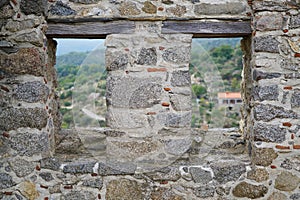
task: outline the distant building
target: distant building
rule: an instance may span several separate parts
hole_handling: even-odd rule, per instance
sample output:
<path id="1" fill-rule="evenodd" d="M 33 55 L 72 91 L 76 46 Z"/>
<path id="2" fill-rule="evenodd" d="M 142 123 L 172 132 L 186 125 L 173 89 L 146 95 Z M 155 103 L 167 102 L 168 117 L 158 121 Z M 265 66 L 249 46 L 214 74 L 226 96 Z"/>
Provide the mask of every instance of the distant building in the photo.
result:
<path id="1" fill-rule="evenodd" d="M 220 105 L 224 105 L 241 104 L 242 102 L 242 100 L 240 92 L 221 92 L 219 93 L 218 94 L 218 104 Z"/>

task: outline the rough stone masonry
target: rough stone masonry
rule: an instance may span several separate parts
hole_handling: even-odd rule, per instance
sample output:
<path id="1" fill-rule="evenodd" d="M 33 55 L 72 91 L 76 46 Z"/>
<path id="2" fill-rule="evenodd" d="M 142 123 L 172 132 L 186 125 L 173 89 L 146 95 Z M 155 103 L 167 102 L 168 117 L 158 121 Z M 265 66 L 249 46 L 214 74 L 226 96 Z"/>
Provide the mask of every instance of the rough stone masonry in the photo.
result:
<path id="1" fill-rule="evenodd" d="M 0 180 L 0 199 L 77 199 L 124 199 L 128 200 L 149 199 L 177 200 L 184 199 L 210 199 L 223 200 L 240 199 L 295 200 L 300 199 L 300 73 L 300 0 L 294 0 L 155 0 L 151 1 L 136 0 L 1 0 L 0 5 Z M 241 134 L 222 130 L 210 130 L 206 132 L 190 128 L 191 114 L 191 99 L 190 76 L 188 70 L 193 33 L 162 33 L 163 23 L 172 20 L 191 22 L 245 22 L 251 24 L 252 34 L 243 37 L 244 63 L 242 89 L 243 100 Z M 133 33 L 117 32 L 106 34 L 106 66 L 108 73 L 107 82 L 108 128 L 103 130 L 60 130 L 59 99 L 55 92 L 57 81 L 54 65 L 55 61 L 56 42 L 47 33 L 49 23 L 69 22 L 83 25 L 86 21 L 109 23 L 124 21 L 134 25 Z"/>

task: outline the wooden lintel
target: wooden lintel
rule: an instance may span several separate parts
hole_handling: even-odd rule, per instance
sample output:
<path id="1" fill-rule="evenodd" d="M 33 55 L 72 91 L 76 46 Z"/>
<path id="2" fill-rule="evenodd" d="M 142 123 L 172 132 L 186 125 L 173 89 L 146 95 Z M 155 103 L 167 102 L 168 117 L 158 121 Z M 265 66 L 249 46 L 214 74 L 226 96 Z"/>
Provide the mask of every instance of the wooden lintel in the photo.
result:
<path id="1" fill-rule="evenodd" d="M 204 21 L 199 21 L 195 20 L 193 21 L 167 21 L 163 22 L 162 33 L 167 34 L 176 33 L 180 33 L 193 34 L 195 38 L 196 37 L 241 37 L 250 35 L 252 31 L 251 30 L 251 26 L 250 21 L 222 21 L 218 22 Z"/>
<path id="2" fill-rule="evenodd" d="M 71 23 L 70 22 L 66 23 L 60 22 L 54 23 L 50 21 L 49 23 L 48 21 L 48 28 L 46 34 L 48 37 L 57 38 L 105 38 L 107 34 L 108 36 L 109 34 L 128 33 L 133 33 L 135 29 L 135 23 L 132 21 L 110 21 L 104 22 L 102 21 Z"/>

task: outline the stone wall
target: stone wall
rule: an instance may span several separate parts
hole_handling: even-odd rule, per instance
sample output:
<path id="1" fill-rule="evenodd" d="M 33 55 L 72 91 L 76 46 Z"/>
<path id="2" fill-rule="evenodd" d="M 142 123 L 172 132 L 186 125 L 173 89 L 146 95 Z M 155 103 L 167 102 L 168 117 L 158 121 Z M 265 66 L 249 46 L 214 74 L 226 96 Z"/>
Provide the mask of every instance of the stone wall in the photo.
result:
<path id="1" fill-rule="evenodd" d="M 300 2 L 296 0 L 241 1 L 237 0 L 216 1 L 202 0 L 179 1 L 175 0 L 140 1 L 104 0 L 48 0 L 3 0 L 0 4 L 0 150 L 0 199 L 190 199 L 300 199 L 300 132 L 299 119 L 300 95 L 299 80 L 300 48 L 299 44 L 300 14 Z M 190 77 L 188 71 L 192 34 L 161 34 L 162 22 L 166 20 L 237 21 L 251 21 L 253 33 L 242 40 L 242 47 L 244 54 L 243 86 L 242 93 L 244 102 L 242 111 L 243 121 L 241 125 L 242 133 L 236 130 L 212 130 L 206 131 L 190 128 L 191 112 L 190 98 L 191 100 Z M 133 34 L 113 34 L 106 37 L 106 50 L 108 122 L 109 128 L 103 129 L 92 129 L 60 130 L 59 102 L 55 93 L 56 77 L 54 66 L 56 42 L 46 36 L 47 20 L 88 20 L 133 20 L 136 28 Z"/>

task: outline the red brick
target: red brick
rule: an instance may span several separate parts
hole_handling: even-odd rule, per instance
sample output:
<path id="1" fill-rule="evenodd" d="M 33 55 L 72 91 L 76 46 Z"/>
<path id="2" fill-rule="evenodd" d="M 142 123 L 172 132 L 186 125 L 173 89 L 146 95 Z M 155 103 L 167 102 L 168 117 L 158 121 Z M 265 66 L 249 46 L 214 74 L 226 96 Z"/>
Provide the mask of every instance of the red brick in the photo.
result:
<path id="1" fill-rule="evenodd" d="M 39 165 L 36 165 L 36 170 L 38 171 L 42 170 L 41 169 Z"/>
<path id="2" fill-rule="evenodd" d="M 159 50 L 164 50 L 165 48 L 166 47 L 161 47 L 160 45 Z"/>
<path id="3" fill-rule="evenodd" d="M 1 85 L 0 88 L 5 91 L 8 92 L 9 92 L 9 89 L 6 87 Z"/>
<path id="4" fill-rule="evenodd" d="M 284 89 L 287 90 L 292 90 L 292 86 L 285 86 Z"/>
<path id="5" fill-rule="evenodd" d="M 275 148 L 280 149 L 290 149 L 290 147 L 288 146 L 280 145 L 276 145 Z"/>
<path id="6" fill-rule="evenodd" d="M 148 68 L 147 71 L 150 72 L 165 72 L 168 70 L 165 68 Z"/>
<path id="7" fill-rule="evenodd" d="M 165 107 L 169 107 L 170 105 L 170 103 L 166 102 L 162 102 L 162 104 L 161 105 Z"/>
<path id="8" fill-rule="evenodd" d="M 48 186 L 40 185 L 41 188 L 48 189 Z"/>
<path id="9" fill-rule="evenodd" d="M 165 9 L 162 7 L 158 7 L 158 11 L 163 11 Z"/>
<path id="10" fill-rule="evenodd" d="M 98 174 L 96 173 L 92 173 L 91 176 L 98 176 Z"/>
<path id="11" fill-rule="evenodd" d="M 286 33 L 288 32 L 288 29 L 283 29 L 283 32 Z"/>
<path id="12" fill-rule="evenodd" d="M 64 186 L 64 189 L 73 189 L 73 186 L 71 185 L 68 185 Z"/>
<path id="13" fill-rule="evenodd" d="M 45 197 L 44 200 L 49 200 L 49 197 Z"/>
<path id="14" fill-rule="evenodd" d="M 168 184 L 168 181 L 164 180 L 165 181 L 161 181 L 160 184 Z"/>
<path id="15" fill-rule="evenodd" d="M 294 133 L 291 134 L 291 139 L 293 140 L 295 136 L 294 137 Z"/>
<path id="16" fill-rule="evenodd" d="M 274 169 L 278 168 L 274 165 L 269 166 L 272 168 L 270 169 Z"/>
<path id="17" fill-rule="evenodd" d="M 154 112 L 148 112 L 147 115 L 156 115 L 158 113 Z"/>
<path id="18" fill-rule="evenodd" d="M 12 192 L 4 192 L 5 195 L 12 195 L 14 193 Z"/>
<path id="19" fill-rule="evenodd" d="M 300 53 L 295 53 L 294 57 L 300 58 Z"/>
<path id="20" fill-rule="evenodd" d="M 299 144 L 297 145 L 293 145 L 293 148 L 296 149 L 300 149 L 300 145 Z"/>
<path id="21" fill-rule="evenodd" d="M 101 194 L 98 194 L 98 199 L 101 199 Z"/>
<path id="22" fill-rule="evenodd" d="M 3 132 L 3 136 L 7 138 L 11 137 L 10 136 L 9 133 L 5 132 Z"/>
<path id="23" fill-rule="evenodd" d="M 171 91 L 171 88 L 165 87 L 164 90 L 167 91 Z"/>
<path id="24" fill-rule="evenodd" d="M 283 126 L 291 127 L 293 125 L 289 122 L 285 122 L 284 121 Z"/>

